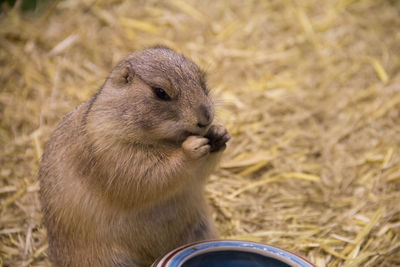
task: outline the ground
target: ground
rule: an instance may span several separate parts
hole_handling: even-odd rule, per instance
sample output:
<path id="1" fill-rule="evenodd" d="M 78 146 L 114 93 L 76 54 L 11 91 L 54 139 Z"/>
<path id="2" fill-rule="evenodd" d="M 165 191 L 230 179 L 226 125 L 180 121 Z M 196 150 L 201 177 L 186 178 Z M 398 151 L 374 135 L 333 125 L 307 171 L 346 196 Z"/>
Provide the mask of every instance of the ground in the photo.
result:
<path id="1" fill-rule="evenodd" d="M 132 51 L 159 44 L 169 46 L 197 62 L 208 74 L 208 83 L 216 102 L 217 120 L 226 125 L 233 137 L 229 144 L 220 167 L 207 183 L 207 193 L 222 237 L 257 241 L 284 248 L 302 255 L 318 266 L 400 266 L 400 30 L 400 1 L 391 0 L 346 0 L 196 1 L 173 0 L 169 1 L 71 0 L 57 1 L 20 14 L 17 10 L 4 8 L 0 18 L 0 266 L 48 266 L 46 236 L 42 226 L 38 195 L 37 172 L 41 154 L 48 138 L 63 115 L 91 96 L 102 84 L 113 66 Z"/>

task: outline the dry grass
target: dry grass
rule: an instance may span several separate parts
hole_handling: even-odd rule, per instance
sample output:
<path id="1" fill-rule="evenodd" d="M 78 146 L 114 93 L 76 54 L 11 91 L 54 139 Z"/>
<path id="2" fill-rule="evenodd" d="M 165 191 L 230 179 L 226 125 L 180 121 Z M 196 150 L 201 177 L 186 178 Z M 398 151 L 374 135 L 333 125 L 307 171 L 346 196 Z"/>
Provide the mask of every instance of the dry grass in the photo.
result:
<path id="1" fill-rule="evenodd" d="M 169 1 L 70 0 L 60 2 L 43 13 L 19 15 L 14 10 L 1 14 L 0 23 L 0 248 L 0 266 L 47 266 L 45 232 L 41 225 L 36 181 L 39 159 L 46 141 L 62 115 L 93 94 L 116 63 L 131 51 L 157 44 L 167 45 L 195 60 L 209 73 L 209 83 L 218 102 L 217 114 L 220 121 L 226 124 L 233 137 L 219 171 L 212 176 L 207 188 L 221 234 L 227 238 L 255 240 L 288 249 L 303 255 L 319 266 L 400 266 L 400 1 L 391 0 L 341 0 L 201 1 L 173 0 Z"/>

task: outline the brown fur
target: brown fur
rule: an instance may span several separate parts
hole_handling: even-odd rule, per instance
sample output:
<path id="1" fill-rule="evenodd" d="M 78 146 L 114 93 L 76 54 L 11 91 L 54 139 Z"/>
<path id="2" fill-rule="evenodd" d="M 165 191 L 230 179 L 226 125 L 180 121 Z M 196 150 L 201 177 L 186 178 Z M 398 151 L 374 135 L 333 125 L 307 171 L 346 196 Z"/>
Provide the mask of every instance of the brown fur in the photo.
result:
<path id="1" fill-rule="evenodd" d="M 165 47 L 157 47 L 135 52 L 116 67 L 97 94 L 65 116 L 47 144 L 40 167 L 39 178 L 41 186 L 40 192 L 45 224 L 48 232 L 50 260 L 57 266 L 148 266 L 158 257 L 176 247 L 189 242 L 216 237 L 216 232 L 203 196 L 203 187 L 206 177 L 213 171 L 229 136 L 225 128 L 211 124 L 213 117 L 213 104 L 208 94 L 204 75 L 193 62 Z M 163 88 L 171 98 L 169 102 L 157 98 L 151 87 Z"/>

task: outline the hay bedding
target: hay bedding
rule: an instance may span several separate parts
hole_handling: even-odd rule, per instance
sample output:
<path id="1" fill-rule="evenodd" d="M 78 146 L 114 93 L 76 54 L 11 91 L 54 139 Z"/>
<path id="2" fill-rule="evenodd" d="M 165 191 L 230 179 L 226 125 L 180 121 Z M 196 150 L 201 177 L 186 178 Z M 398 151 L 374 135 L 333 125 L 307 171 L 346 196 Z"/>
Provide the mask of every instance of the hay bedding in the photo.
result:
<path id="1" fill-rule="evenodd" d="M 118 1 L 70 0 L 59 2 L 39 12 L 20 15 L 14 10 L 3 12 L 0 19 L 0 148 L 0 266 L 47 266 L 45 232 L 40 223 L 37 176 L 38 165 L 43 146 L 62 115 L 93 94 L 116 63 L 131 51 L 157 44 L 167 45 L 192 58 L 209 72 L 209 83 L 216 98 L 218 120 L 226 124 L 233 137 L 219 170 L 211 178 L 207 187 L 207 194 L 214 209 L 214 215 L 223 237 L 260 241 L 297 252 L 320 266 L 400 266 L 400 56 L 400 2 L 387 0 L 277 1 Z"/>

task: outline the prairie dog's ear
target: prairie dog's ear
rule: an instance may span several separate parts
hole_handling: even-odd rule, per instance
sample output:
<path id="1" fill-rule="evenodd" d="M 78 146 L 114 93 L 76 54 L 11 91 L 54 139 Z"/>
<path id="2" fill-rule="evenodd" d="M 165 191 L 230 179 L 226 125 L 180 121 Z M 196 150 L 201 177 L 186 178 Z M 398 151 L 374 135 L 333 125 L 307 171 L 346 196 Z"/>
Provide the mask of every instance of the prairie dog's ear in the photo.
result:
<path id="1" fill-rule="evenodd" d="M 123 87 L 132 83 L 133 79 L 135 75 L 132 64 L 128 61 L 124 61 L 117 65 L 111 73 L 110 78 L 112 84 L 118 87 Z"/>

